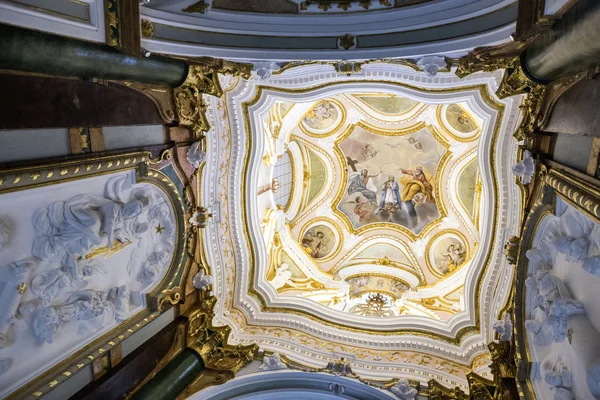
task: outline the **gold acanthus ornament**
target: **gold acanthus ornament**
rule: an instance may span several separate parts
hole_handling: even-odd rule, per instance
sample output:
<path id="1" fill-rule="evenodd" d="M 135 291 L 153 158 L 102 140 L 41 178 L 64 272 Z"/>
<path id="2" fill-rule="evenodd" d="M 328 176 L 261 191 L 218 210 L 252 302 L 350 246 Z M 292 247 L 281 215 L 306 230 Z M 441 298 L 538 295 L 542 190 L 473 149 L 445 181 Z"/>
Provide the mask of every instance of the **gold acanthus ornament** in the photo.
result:
<path id="1" fill-rule="evenodd" d="M 520 54 L 537 36 L 525 39 L 520 42 L 513 42 L 505 45 L 477 48 L 459 60 L 456 75 L 462 78 L 470 74 L 478 72 L 493 72 L 499 69 L 505 69 L 503 79 L 496 93 L 501 99 L 517 95 L 526 95 L 521 106 L 524 117 L 514 135 L 517 140 L 524 140 L 532 137 L 536 126 L 536 120 L 542 108 L 546 87 L 533 81 L 526 75 L 521 66 Z"/>
<path id="2" fill-rule="evenodd" d="M 206 66 L 196 65 L 191 65 L 185 82 L 179 87 L 175 89 L 175 98 L 181 126 L 187 127 L 193 131 L 197 139 L 210 129 L 209 124 L 205 114 L 207 106 L 203 98 L 203 94 L 213 95 L 219 97 L 224 93 L 218 79 L 218 73 L 211 68 Z"/>
<path id="3" fill-rule="evenodd" d="M 153 25 L 152 21 L 146 20 L 142 20 L 141 23 L 141 32 L 143 37 L 146 38 L 151 38 L 153 37 L 155 33 L 155 29 Z"/>
<path id="4" fill-rule="evenodd" d="M 231 330 L 228 326 L 219 327 L 211 325 L 214 315 L 214 308 L 216 304 L 216 298 L 212 296 L 201 300 L 199 306 L 190 313 L 188 317 L 188 334 L 187 345 L 198 353 L 203 360 L 206 368 L 235 374 L 248 363 L 252 361 L 258 352 L 258 346 L 254 345 L 245 346 L 241 345 L 230 345 L 226 343 Z"/>
<path id="5" fill-rule="evenodd" d="M 232 62 L 222 60 L 202 58 L 195 60 L 196 63 L 189 66 L 188 74 L 186 79 L 182 85 L 174 89 L 174 93 L 180 125 L 193 131 L 197 139 L 201 138 L 210 128 L 206 115 L 207 104 L 204 100 L 203 95 L 209 95 L 220 97 L 224 94 L 219 81 L 218 73 L 240 76 L 245 79 L 249 79 L 251 75 L 251 65 Z"/>

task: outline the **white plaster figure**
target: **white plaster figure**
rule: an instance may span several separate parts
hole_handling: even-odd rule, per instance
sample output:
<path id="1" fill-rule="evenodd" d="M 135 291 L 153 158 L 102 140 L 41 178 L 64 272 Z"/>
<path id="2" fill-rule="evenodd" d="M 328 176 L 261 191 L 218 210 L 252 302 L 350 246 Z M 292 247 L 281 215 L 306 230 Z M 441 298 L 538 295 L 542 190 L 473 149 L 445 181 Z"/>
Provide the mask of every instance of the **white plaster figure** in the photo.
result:
<path id="1" fill-rule="evenodd" d="M 14 341 L 15 337 L 12 328 L 15 322 L 17 322 L 16 318 L 17 312 L 25 290 L 29 275 L 36 265 L 35 261 L 25 260 L 14 262 L 0 267 L 0 349 L 10 346 Z"/>
<path id="2" fill-rule="evenodd" d="M 263 361 L 259 369 L 262 371 L 275 371 L 289 368 L 282 362 L 278 353 L 274 353 L 270 356 L 264 356 Z"/>
<path id="3" fill-rule="evenodd" d="M 525 150 L 522 160 L 514 165 L 512 169 L 515 176 L 521 177 L 522 183 L 526 185 L 530 183 L 533 176 L 535 172 L 535 161 L 531 153 L 527 150 Z"/>
<path id="4" fill-rule="evenodd" d="M 198 168 L 201 163 L 205 160 L 206 154 L 200 147 L 201 143 L 198 141 L 193 144 L 188 150 L 187 155 L 187 159 L 190 164 L 196 169 Z"/>
<path id="5" fill-rule="evenodd" d="M 213 278 L 209 275 L 205 274 L 205 271 L 201 268 L 198 273 L 194 276 L 193 283 L 194 287 L 204 292 L 213 284 Z"/>
<path id="6" fill-rule="evenodd" d="M 435 77 L 441 68 L 445 68 L 447 65 L 445 57 L 441 56 L 432 55 L 423 57 L 417 61 L 417 65 L 422 68 L 427 75 L 431 77 Z"/>
<path id="7" fill-rule="evenodd" d="M 33 216 L 33 223 L 36 233 L 32 250 L 33 255 L 45 261 L 56 262 L 69 267 L 73 278 L 78 278 L 77 259 L 85 255 L 94 248 L 103 246 L 112 247 L 115 240 L 124 238 L 125 232 L 125 222 L 136 218 L 143 210 L 144 205 L 142 201 L 134 197 L 124 202 L 129 189 L 126 182 L 126 177 L 115 177 L 107 183 L 107 198 L 98 198 L 86 195 L 77 195 L 65 201 L 56 201 L 47 206 L 36 211 Z M 133 225 L 135 230 L 140 230 L 139 226 Z"/>
<path id="8" fill-rule="evenodd" d="M 389 390 L 397 396 L 402 400 L 415 400 L 418 393 L 416 389 L 411 387 L 407 379 L 403 378 L 398 381 L 396 385 L 391 387 Z"/>
<path id="9" fill-rule="evenodd" d="M 588 256 L 589 243 L 587 239 L 583 238 L 576 238 L 572 237 L 558 236 L 554 242 L 555 247 L 557 251 L 566 255 L 569 260 L 575 261 L 579 261 L 583 259 Z"/>
<path id="10" fill-rule="evenodd" d="M 500 341 L 504 341 L 508 342 L 512 339 L 513 326 L 511 318 L 511 314 L 507 313 L 502 320 L 495 321 L 493 324 L 494 331 L 500 335 Z"/>
<path id="11" fill-rule="evenodd" d="M 290 279 L 293 273 L 289 270 L 289 266 L 287 263 L 283 263 L 278 267 L 276 269 L 276 274 L 274 278 L 270 282 L 276 290 L 284 286 Z"/>
<path id="12" fill-rule="evenodd" d="M 569 400 L 574 398 L 570 390 L 572 383 L 571 373 L 563 362 L 557 359 L 553 355 L 549 355 L 540 365 L 541 373 L 544 380 L 549 386 L 551 391 L 555 393 L 554 400 Z"/>

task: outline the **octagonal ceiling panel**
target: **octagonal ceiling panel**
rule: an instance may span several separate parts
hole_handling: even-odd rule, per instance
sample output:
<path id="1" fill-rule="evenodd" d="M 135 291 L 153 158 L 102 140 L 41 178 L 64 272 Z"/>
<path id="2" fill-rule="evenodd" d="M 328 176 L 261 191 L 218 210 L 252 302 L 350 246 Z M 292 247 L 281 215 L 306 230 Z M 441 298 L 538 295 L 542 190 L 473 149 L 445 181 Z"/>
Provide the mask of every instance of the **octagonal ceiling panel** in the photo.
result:
<path id="1" fill-rule="evenodd" d="M 261 82 L 223 78 L 225 99 L 208 101 L 212 129 L 209 148 L 215 163 L 206 173 L 215 175 L 205 193 L 207 204 L 219 204 L 219 223 L 206 229 L 206 239 L 214 250 L 210 255 L 219 303 L 215 321 L 232 325 L 232 340 L 239 343 L 257 342 L 263 348 L 280 353 L 291 362 L 316 368 L 341 355 L 351 359 L 360 376 L 383 379 L 401 372 L 425 381 L 432 377 L 450 385 L 466 386 L 465 372 L 475 363 L 484 367 L 485 344 L 492 338 L 490 323 L 506 303 L 510 273 L 501 251 L 508 227 L 518 227 L 521 199 L 507 164 L 499 164 L 497 154 L 515 155 L 518 145 L 511 135 L 518 120 L 518 98 L 500 100 L 495 95 L 499 75 L 480 74 L 463 81 L 447 73 L 432 79 L 399 65 L 373 63 L 364 67 L 361 74 L 349 78 L 334 74 L 328 65 L 312 65 L 294 68 L 270 80 Z M 274 181 L 283 162 L 288 164 L 290 194 L 282 197 Z"/>

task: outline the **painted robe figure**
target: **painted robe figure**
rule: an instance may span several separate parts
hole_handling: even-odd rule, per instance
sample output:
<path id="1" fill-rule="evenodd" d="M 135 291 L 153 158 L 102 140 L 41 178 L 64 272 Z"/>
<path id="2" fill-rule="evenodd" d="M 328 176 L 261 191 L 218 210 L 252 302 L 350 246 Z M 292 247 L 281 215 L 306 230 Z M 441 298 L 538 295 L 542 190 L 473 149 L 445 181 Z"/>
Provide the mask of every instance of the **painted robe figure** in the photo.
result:
<path id="1" fill-rule="evenodd" d="M 394 176 L 390 175 L 388 179 L 384 184 L 382 188 L 382 192 L 378 209 L 375 212 L 376 214 L 382 211 L 393 213 L 399 211 L 401 208 L 401 198 L 399 190 L 399 186 L 395 180 Z"/>
<path id="2" fill-rule="evenodd" d="M 417 218 L 417 215 L 415 205 L 423 205 L 420 203 L 429 202 L 434 203 L 435 201 L 433 194 L 433 187 L 429 180 L 432 179 L 431 175 L 425 172 L 422 166 L 418 166 L 411 170 L 400 169 L 404 175 L 400 180 L 404 187 L 401 197 L 409 215 L 413 220 Z"/>
<path id="3" fill-rule="evenodd" d="M 380 174 L 374 175 L 369 175 L 367 169 L 363 169 L 360 174 L 356 174 L 350 178 L 347 192 L 350 195 L 357 192 L 361 193 L 363 196 L 371 202 L 376 203 L 376 188 L 373 183 L 372 179 Z"/>

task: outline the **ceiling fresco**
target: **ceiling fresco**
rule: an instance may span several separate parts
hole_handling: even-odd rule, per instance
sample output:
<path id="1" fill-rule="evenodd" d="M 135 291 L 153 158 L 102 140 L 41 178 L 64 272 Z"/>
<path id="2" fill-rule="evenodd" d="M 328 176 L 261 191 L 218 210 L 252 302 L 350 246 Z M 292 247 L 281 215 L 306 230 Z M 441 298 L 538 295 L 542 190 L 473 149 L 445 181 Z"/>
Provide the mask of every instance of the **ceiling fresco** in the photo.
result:
<path id="1" fill-rule="evenodd" d="M 520 192 L 513 184 L 510 165 L 496 165 L 496 153 L 517 154 L 517 142 L 511 137 L 519 118 L 518 97 L 501 100 L 494 96 L 500 77 L 486 73 L 464 82 L 450 74 L 441 74 L 444 82 L 418 76 L 405 66 L 381 63 L 366 66 L 358 77 L 335 76 L 326 65 L 309 65 L 291 69 L 267 81 L 222 79 L 226 95 L 220 100 L 209 99 L 209 120 L 215 134 L 211 138 L 214 177 L 204 195 L 219 203 L 219 222 L 205 232 L 214 250 L 209 256 L 215 278 L 215 295 L 220 299 L 214 321 L 232 325 L 231 341 L 242 344 L 258 342 L 263 349 L 281 354 L 287 361 L 308 368 L 319 368 L 342 356 L 350 360 L 361 376 L 382 379 L 401 372 L 423 380 L 434 378 L 449 385 L 466 387 L 466 372 L 472 367 L 486 374 L 486 345 L 492 334 L 486 321 L 498 314 L 507 302 L 509 271 L 501 252 L 508 226 L 518 227 Z M 278 167 L 284 162 L 290 165 L 289 176 L 282 184 Z M 284 186 L 290 190 L 289 196 L 278 195 Z"/>
<path id="2" fill-rule="evenodd" d="M 454 279 L 441 291 L 422 296 L 420 288 L 433 286 L 463 268 L 467 269 L 480 239 L 478 228 L 480 196 L 473 189 L 480 186 L 476 152 L 479 141 L 477 119 L 464 104 L 432 105 L 406 97 L 378 92 L 342 94 L 316 101 L 296 104 L 277 102 L 267 113 L 272 129 L 266 132 L 266 140 L 270 139 L 275 131 L 290 138 L 283 144 L 301 178 L 294 179 L 293 195 L 304 200 L 292 208 L 290 203 L 280 205 L 286 212 L 283 229 L 277 232 L 279 246 L 269 246 L 269 232 L 265 236 L 266 249 L 271 255 L 266 278 L 281 296 L 298 296 L 345 313 L 375 318 L 415 315 L 444 321 L 465 308 L 461 296 L 445 297 L 450 292 L 459 292 L 465 279 Z M 436 117 L 437 107 L 443 107 L 447 117 L 443 120 Z M 451 134 L 455 130 L 464 135 L 459 138 Z M 290 132 L 282 132 L 280 127 L 290 127 Z M 263 148 L 267 154 L 273 146 Z M 264 159 L 272 159 L 271 155 L 265 154 Z"/>

